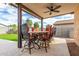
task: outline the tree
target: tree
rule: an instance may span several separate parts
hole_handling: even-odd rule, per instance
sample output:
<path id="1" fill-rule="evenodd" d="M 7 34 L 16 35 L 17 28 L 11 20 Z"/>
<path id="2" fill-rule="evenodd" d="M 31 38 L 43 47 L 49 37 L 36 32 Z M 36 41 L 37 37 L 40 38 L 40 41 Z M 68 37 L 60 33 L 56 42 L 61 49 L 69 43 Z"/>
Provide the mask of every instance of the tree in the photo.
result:
<path id="1" fill-rule="evenodd" d="M 39 28 L 39 26 L 38 22 L 35 22 L 34 24 L 34 28 Z"/>
<path id="2" fill-rule="evenodd" d="M 17 28 L 16 24 L 13 24 L 8 26 L 10 27 L 14 30 L 18 29 Z"/>
<path id="3" fill-rule="evenodd" d="M 11 34 L 12 33 L 17 33 L 17 25 L 15 24 L 11 24 L 13 25 L 9 25 L 10 28 L 7 33 Z"/>

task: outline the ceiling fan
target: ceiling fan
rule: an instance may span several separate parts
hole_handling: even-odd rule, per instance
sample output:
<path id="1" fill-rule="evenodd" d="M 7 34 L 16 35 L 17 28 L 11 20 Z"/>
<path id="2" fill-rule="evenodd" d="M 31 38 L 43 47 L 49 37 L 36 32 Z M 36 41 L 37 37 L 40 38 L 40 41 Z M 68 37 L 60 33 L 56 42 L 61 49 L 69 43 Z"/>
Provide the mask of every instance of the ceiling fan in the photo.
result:
<path id="1" fill-rule="evenodd" d="M 61 5 L 57 5 L 51 4 L 45 8 L 50 9 L 47 11 L 43 13 L 48 13 L 48 11 L 50 16 L 52 13 L 52 12 L 56 12 L 59 13 L 60 11 L 56 9 L 58 9 L 62 6 Z"/>

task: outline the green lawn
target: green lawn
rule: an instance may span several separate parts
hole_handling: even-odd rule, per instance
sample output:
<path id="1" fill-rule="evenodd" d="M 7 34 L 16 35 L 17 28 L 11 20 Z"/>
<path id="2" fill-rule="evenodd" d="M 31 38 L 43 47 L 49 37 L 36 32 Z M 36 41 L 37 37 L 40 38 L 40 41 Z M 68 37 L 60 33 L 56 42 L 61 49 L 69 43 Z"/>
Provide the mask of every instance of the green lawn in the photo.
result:
<path id="1" fill-rule="evenodd" d="M 5 40 L 17 41 L 17 37 L 18 39 L 17 34 L 0 34 L 0 39 L 5 39 L 3 40 L 7 39 Z"/>

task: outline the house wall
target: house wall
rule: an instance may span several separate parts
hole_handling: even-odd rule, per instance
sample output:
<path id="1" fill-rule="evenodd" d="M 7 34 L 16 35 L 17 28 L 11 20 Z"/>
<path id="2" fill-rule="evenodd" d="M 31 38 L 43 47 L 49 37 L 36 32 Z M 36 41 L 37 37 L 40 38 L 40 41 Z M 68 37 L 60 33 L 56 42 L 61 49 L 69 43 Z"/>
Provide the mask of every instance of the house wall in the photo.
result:
<path id="1" fill-rule="evenodd" d="M 8 33 L 6 32 L 10 29 L 6 26 L 0 25 L 0 34 Z"/>
<path id="2" fill-rule="evenodd" d="M 73 38 L 73 36 L 74 24 L 69 24 L 67 25 L 58 25 L 54 26 L 56 27 L 56 32 L 55 36 L 58 37 L 71 38 Z"/>

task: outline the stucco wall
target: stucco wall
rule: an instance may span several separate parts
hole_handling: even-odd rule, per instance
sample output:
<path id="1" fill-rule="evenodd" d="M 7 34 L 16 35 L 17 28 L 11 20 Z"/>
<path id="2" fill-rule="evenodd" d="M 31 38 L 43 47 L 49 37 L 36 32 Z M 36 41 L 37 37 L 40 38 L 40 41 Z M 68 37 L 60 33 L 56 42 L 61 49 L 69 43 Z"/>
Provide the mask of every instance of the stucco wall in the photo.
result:
<path id="1" fill-rule="evenodd" d="M 75 14 L 75 18 L 74 22 L 75 26 L 74 34 L 74 38 L 77 45 L 79 45 L 79 4 L 74 8 Z"/>

